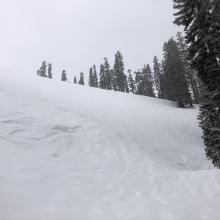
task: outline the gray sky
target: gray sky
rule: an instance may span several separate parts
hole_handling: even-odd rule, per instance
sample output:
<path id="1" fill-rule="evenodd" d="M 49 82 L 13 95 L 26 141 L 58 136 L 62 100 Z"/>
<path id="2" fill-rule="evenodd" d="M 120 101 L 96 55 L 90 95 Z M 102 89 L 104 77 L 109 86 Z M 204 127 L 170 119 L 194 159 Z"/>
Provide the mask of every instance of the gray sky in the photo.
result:
<path id="1" fill-rule="evenodd" d="M 36 70 L 44 59 L 51 62 L 57 75 L 64 69 L 66 69 L 70 79 L 74 74 L 78 75 L 81 71 L 87 73 L 90 66 L 94 64 L 100 65 L 104 57 L 108 57 L 112 65 L 114 56 L 118 49 L 123 53 L 126 67 L 135 70 L 148 63 L 152 63 L 154 55 L 161 57 L 163 43 L 178 31 L 178 27 L 172 24 L 173 18 L 172 0 L 66 0 L 0 0 L 0 27 L 1 31 L 0 40 L 0 67 L 13 69 L 31 74 L 35 74 Z"/>

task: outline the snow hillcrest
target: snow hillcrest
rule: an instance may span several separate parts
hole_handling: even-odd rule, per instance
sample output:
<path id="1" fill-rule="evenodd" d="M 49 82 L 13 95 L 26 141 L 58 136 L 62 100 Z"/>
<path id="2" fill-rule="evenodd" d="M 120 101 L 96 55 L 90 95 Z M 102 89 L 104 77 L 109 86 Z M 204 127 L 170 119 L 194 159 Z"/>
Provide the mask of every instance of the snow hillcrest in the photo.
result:
<path id="1" fill-rule="evenodd" d="M 192 109 L 184 109 L 176 108 L 172 102 L 140 96 L 91 88 L 33 76 L 29 76 L 27 81 L 0 69 L 0 99 L 1 103 L 0 118 L 0 220 L 220 220 L 220 172 L 213 168 L 205 156 L 203 143 L 201 138 L 202 134 L 197 121 L 198 108 Z"/>

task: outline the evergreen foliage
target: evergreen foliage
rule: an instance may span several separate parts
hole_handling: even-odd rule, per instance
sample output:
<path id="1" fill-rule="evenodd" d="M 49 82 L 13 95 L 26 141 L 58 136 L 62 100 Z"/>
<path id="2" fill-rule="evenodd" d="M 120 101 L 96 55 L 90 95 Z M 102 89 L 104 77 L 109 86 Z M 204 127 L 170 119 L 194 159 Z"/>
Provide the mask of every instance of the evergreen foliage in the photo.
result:
<path id="1" fill-rule="evenodd" d="M 67 81 L 67 77 L 65 69 L 64 71 L 63 69 L 61 77 L 61 81 L 67 82 L 65 81 Z"/>
<path id="2" fill-rule="evenodd" d="M 98 88 L 96 87 L 98 87 L 98 77 L 96 69 L 96 67 L 97 66 L 93 65 L 93 75 L 94 87 Z"/>
<path id="3" fill-rule="evenodd" d="M 43 61 L 39 71 L 38 70 L 37 74 L 42 77 L 47 77 L 46 73 L 47 71 L 47 65 L 46 61 Z"/>
<path id="4" fill-rule="evenodd" d="M 50 62 L 48 65 L 48 78 L 52 79 L 53 78 L 52 71 L 52 64 Z"/>
<path id="5" fill-rule="evenodd" d="M 128 75 L 129 73 L 128 80 L 129 92 L 133 93 L 134 94 L 135 94 L 136 88 L 135 81 L 132 76 L 131 71 L 132 70 L 128 70 Z"/>
<path id="6" fill-rule="evenodd" d="M 104 58 L 104 73 L 105 83 L 105 87 L 107 90 L 111 90 L 112 88 L 113 81 L 113 77 L 112 72 L 110 68 L 110 65 L 107 58 Z"/>
<path id="7" fill-rule="evenodd" d="M 200 1 L 182 0 L 174 0 L 174 8 L 178 10 L 175 14 L 176 18 L 174 22 L 178 25 L 183 25 L 185 28 L 187 42 L 189 45 L 189 56 L 192 65 L 198 73 L 198 75 L 203 85 L 202 98 L 203 103 L 200 112 L 200 120 L 204 135 L 203 135 L 206 148 L 206 154 L 216 167 L 220 168 L 220 61 L 220 0 L 204 0 Z"/>
<path id="8" fill-rule="evenodd" d="M 113 71 L 113 89 L 116 91 L 126 92 L 126 76 L 124 72 L 124 65 L 123 58 L 122 54 L 118 51 L 115 56 L 115 59 Z"/>
<path id="9" fill-rule="evenodd" d="M 89 85 L 90 87 L 94 87 L 94 81 L 93 68 L 90 68 L 89 73 Z"/>
<path id="10" fill-rule="evenodd" d="M 104 89 L 106 89 L 106 82 L 105 69 L 104 64 L 101 64 L 100 67 L 99 78 L 100 76 L 99 84 L 99 88 Z"/>
<path id="11" fill-rule="evenodd" d="M 177 45 L 180 52 L 180 55 L 185 67 L 185 78 L 186 78 L 189 89 L 192 91 L 192 98 L 194 99 L 194 103 L 197 104 L 199 104 L 200 98 L 199 85 L 199 80 L 198 80 L 196 71 L 191 67 L 190 62 L 188 59 L 189 54 L 189 50 L 184 38 L 181 32 L 178 32 L 177 35 Z"/>
<path id="12" fill-rule="evenodd" d="M 171 38 L 164 46 L 164 61 L 163 65 L 164 71 L 164 80 L 165 80 L 164 84 L 166 96 L 167 99 L 177 102 L 179 107 L 184 107 L 186 103 L 192 106 L 191 96 L 190 95 L 185 76 L 185 69 L 184 64 L 181 58 L 179 49 L 178 48 L 177 44 L 173 38 Z"/>
<path id="13" fill-rule="evenodd" d="M 84 82 L 84 75 L 81 71 L 80 76 L 80 78 L 78 84 L 82 85 L 86 84 Z"/>
<path id="14" fill-rule="evenodd" d="M 153 60 L 153 72 L 155 87 L 157 91 L 158 95 L 158 98 L 162 98 L 161 83 L 161 66 L 158 60 L 157 56 L 155 56 Z"/>
<path id="15" fill-rule="evenodd" d="M 151 67 L 148 65 L 144 65 L 144 68 L 143 66 L 142 71 L 138 70 L 139 71 L 135 73 L 136 89 L 136 94 L 141 95 L 153 97 L 155 97 L 153 86 L 153 79 Z"/>
<path id="16" fill-rule="evenodd" d="M 77 84 L 77 79 L 75 75 L 74 78 L 74 84 Z"/>

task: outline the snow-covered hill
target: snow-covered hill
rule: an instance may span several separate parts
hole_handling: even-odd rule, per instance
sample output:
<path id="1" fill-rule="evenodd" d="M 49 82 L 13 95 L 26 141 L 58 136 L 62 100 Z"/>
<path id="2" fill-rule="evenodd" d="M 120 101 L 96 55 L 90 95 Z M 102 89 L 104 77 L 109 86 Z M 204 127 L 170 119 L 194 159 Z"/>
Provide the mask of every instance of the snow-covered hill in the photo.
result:
<path id="1" fill-rule="evenodd" d="M 0 71 L 0 78 L 0 220 L 220 220 L 220 172 L 212 168 L 204 155 L 204 149 L 201 138 L 201 132 L 196 119 L 199 109 L 177 109 L 173 103 L 150 98 L 96 89 L 35 77 L 13 79 L 13 74 L 9 74 L 5 71 Z"/>

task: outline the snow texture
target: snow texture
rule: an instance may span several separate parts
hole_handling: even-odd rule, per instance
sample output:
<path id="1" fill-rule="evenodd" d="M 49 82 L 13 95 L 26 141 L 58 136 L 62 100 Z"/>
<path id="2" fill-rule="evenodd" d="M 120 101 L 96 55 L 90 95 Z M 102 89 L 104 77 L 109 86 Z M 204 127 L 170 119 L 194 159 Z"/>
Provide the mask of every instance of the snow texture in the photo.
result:
<path id="1" fill-rule="evenodd" d="M 1 103 L 0 118 L 0 220 L 220 220 L 220 172 L 212 167 L 205 157 L 204 149 L 197 120 L 198 108 L 192 109 L 182 109 L 176 108 L 174 103 L 151 98 L 97 89 L 36 77 L 13 79 L 14 74 L 6 71 L 0 71 L 0 99 Z"/>

